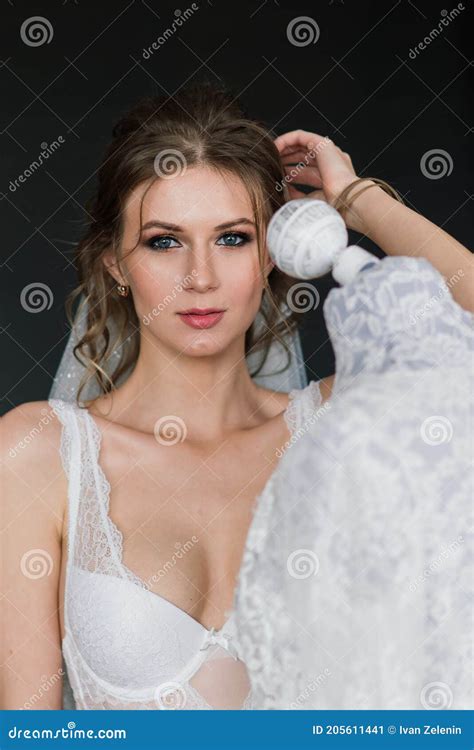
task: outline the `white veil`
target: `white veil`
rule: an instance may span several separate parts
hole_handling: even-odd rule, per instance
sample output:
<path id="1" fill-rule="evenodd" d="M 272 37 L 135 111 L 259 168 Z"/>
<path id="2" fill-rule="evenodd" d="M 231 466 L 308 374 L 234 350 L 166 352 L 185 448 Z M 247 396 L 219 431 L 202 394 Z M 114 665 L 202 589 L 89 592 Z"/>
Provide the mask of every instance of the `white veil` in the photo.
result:
<path id="1" fill-rule="evenodd" d="M 271 345 L 265 362 L 259 373 L 252 378 L 260 386 L 284 392 L 305 387 L 308 383 L 305 368 L 299 332 L 295 330 L 291 335 L 287 334 L 283 337 L 291 354 L 290 365 L 282 372 L 288 362 L 287 354 L 280 340 L 274 339 Z M 67 401 L 75 401 L 79 385 L 84 372 L 84 366 L 74 357 L 73 348 L 85 331 L 87 316 L 87 304 L 81 296 L 74 321 L 74 325 L 70 333 L 49 394 L 49 398 L 58 398 Z M 75 709 L 75 704 L 67 673 L 66 663 L 63 658 L 63 710 Z M 90 380 L 81 394 L 81 400 L 89 400 L 100 395 L 99 387 L 95 380 Z M 107 373 L 112 373 L 119 362 L 121 352 L 117 348 L 104 366 Z M 260 362 L 261 354 L 256 351 L 247 356 L 247 363 L 250 372 L 255 372 Z M 263 314 L 259 311 L 255 323 L 258 331 L 263 324 Z M 116 331 L 115 322 L 111 320 L 108 325 L 113 341 Z M 118 380 L 118 385 L 122 384 L 131 373 L 131 368 Z M 266 304 L 265 294 L 262 304 Z"/>

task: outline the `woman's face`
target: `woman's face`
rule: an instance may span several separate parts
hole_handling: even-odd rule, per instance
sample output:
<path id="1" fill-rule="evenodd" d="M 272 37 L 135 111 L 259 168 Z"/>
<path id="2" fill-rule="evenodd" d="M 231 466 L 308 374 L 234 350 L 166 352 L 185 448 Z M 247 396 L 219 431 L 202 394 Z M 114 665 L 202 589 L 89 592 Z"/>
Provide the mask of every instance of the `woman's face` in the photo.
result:
<path id="1" fill-rule="evenodd" d="M 143 202 L 143 230 L 140 238 L 140 202 L 150 182 L 141 183 L 130 195 L 125 207 L 123 250 L 124 254 L 139 242 L 136 248 L 122 263 L 125 275 L 124 282 L 130 285 L 136 311 L 142 326 L 168 348 L 191 356 L 218 353 L 243 336 L 254 320 L 261 303 L 263 285 L 258 256 L 256 229 L 249 196 L 239 176 L 200 166 L 188 169 L 172 178 L 155 180 Z M 193 320 L 179 315 L 190 308 L 216 308 L 224 311 L 221 318 L 208 327 L 195 327 L 206 322 L 202 316 Z M 265 251 L 265 267 L 267 276 L 274 265 Z"/>

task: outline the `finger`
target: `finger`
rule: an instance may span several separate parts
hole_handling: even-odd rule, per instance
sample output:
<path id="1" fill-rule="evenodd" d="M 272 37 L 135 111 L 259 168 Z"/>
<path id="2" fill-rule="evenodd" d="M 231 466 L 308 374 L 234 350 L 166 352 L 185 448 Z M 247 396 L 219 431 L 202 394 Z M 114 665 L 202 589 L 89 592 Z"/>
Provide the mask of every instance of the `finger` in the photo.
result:
<path id="1" fill-rule="evenodd" d="M 295 144 L 294 146 L 290 146 L 286 147 L 280 152 L 280 156 L 291 156 L 297 153 L 307 155 L 308 153 L 312 153 L 309 149 L 305 147 L 300 144 Z"/>
<path id="2" fill-rule="evenodd" d="M 293 147 L 297 146 L 307 148 L 310 143 L 315 149 L 319 143 L 326 140 L 325 136 L 299 129 L 298 130 L 294 130 L 277 137 L 274 142 L 280 152 L 289 147 Z"/>
<path id="3" fill-rule="evenodd" d="M 317 160 L 318 168 L 322 176 L 323 181 L 329 178 L 337 173 L 346 172 L 349 166 L 349 171 L 353 171 L 353 166 L 349 154 L 343 151 L 330 139 L 325 139 L 317 153 Z"/>
<path id="4" fill-rule="evenodd" d="M 290 131 L 279 136 L 274 140 L 275 144 L 280 149 L 297 146 L 299 145 L 305 147 L 310 140 L 319 141 L 324 140 L 324 136 L 308 131 L 300 129 Z"/>
<path id="5" fill-rule="evenodd" d="M 285 174 L 291 173 L 292 174 L 299 173 L 304 170 L 312 170 L 320 178 L 320 172 L 317 166 L 313 163 L 306 164 L 301 161 L 296 162 L 289 162 L 288 164 L 284 164 L 283 167 Z"/>
<path id="6" fill-rule="evenodd" d="M 304 151 L 300 149 L 292 152 L 286 152 L 281 155 L 282 164 L 297 163 L 301 162 L 308 165 L 317 163 L 317 155 L 309 151 Z"/>
<path id="7" fill-rule="evenodd" d="M 300 163 L 301 162 L 306 165 L 317 164 L 317 157 L 318 155 L 316 151 L 308 150 L 302 150 L 300 146 L 296 146 L 294 147 L 290 147 L 280 154 L 281 160 L 284 165 Z M 350 154 L 344 151 L 337 145 L 333 144 L 338 153 L 349 163 L 352 164 L 352 160 Z M 328 142 L 324 142 L 323 147 Z M 323 149 L 322 148 L 317 150 L 319 151 Z"/>
<path id="8" fill-rule="evenodd" d="M 298 158 L 290 157 L 282 160 L 284 172 L 287 173 L 299 172 L 302 170 L 309 170 L 313 171 L 316 176 L 320 179 L 320 172 L 318 163 L 316 159 Z"/>
<path id="9" fill-rule="evenodd" d="M 310 185 L 314 184 L 318 186 L 322 186 L 322 179 L 318 169 L 310 167 L 300 168 L 298 169 L 290 167 L 284 170 L 286 173 L 285 182 L 302 182 Z"/>

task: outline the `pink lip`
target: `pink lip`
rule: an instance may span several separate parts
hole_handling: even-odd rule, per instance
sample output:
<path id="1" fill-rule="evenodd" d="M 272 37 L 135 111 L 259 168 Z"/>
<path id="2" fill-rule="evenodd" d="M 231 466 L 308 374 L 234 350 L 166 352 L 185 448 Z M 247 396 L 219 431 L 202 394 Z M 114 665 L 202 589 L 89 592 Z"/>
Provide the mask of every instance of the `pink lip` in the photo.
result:
<path id="1" fill-rule="evenodd" d="M 220 321 L 223 316 L 225 311 L 219 311 L 206 314 L 179 313 L 179 317 L 188 325 L 194 328 L 205 329 L 212 327 Z"/>

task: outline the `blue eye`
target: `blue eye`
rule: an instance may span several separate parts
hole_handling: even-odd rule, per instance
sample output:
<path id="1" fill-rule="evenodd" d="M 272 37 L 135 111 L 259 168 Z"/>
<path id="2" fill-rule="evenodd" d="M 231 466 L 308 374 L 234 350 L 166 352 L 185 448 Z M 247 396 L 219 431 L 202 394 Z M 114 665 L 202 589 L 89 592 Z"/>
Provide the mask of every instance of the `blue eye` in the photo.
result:
<path id="1" fill-rule="evenodd" d="M 233 232 L 226 232 L 221 238 L 234 238 L 241 239 L 241 242 L 236 243 L 232 241 L 223 243 L 225 244 L 236 247 L 243 245 L 250 241 L 250 237 L 247 233 Z M 217 244 L 222 244 L 218 242 Z"/>
<path id="2" fill-rule="evenodd" d="M 179 247 L 180 245 L 178 241 L 173 237 L 169 235 L 155 235 L 146 241 L 145 245 L 154 250 L 165 252 L 175 247 Z M 229 247 L 238 247 L 243 245 L 250 241 L 251 237 L 247 233 L 235 232 L 227 232 L 218 239 L 224 239 L 223 244 L 219 241 L 216 244 L 228 246 Z M 173 245 L 169 244 L 172 242 L 177 243 Z"/>
<path id="3" fill-rule="evenodd" d="M 161 244 L 166 243 L 170 241 L 176 241 L 173 237 L 166 235 L 157 235 L 147 240 L 146 245 L 152 249 L 161 250 L 165 251 L 172 247 L 168 244 Z"/>

